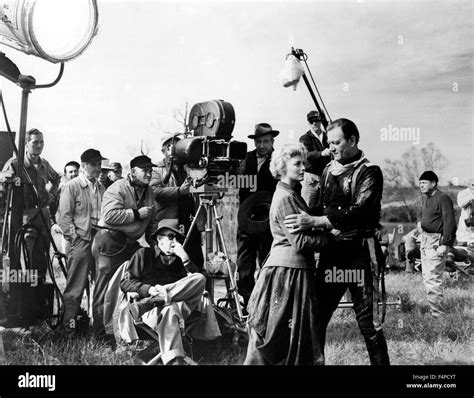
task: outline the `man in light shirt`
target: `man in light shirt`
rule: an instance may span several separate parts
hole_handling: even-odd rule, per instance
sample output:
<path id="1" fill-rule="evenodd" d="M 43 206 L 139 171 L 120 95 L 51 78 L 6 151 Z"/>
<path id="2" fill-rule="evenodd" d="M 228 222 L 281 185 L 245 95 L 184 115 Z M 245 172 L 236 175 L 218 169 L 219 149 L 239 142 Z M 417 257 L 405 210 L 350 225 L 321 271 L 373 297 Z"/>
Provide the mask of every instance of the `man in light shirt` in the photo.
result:
<path id="1" fill-rule="evenodd" d="M 70 245 L 67 264 L 68 270 L 66 286 L 63 294 L 65 309 L 63 324 L 65 330 L 73 334 L 76 330 L 76 323 L 84 291 L 88 283 L 88 276 L 90 271 L 93 280 L 95 273 L 95 261 L 91 250 L 93 239 L 97 231 L 96 227 L 101 215 L 102 197 L 106 188 L 97 180 L 101 170 L 101 161 L 104 159 L 98 150 L 88 149 L 81 155 L 82 173 L 64 185 L 60 198 L 58 224 L 63 232 L 65 238 Z"/>

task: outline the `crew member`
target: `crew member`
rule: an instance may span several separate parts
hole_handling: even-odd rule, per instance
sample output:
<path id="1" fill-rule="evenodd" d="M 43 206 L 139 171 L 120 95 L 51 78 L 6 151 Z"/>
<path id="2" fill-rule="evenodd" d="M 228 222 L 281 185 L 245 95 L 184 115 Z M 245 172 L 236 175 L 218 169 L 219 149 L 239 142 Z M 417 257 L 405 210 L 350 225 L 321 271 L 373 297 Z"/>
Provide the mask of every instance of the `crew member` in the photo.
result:
<path id="1" fill-rule="evenodd" d="M 255 284 L 254 274 L 256 270 L 256 260 L 261 267 L 270 250 L 273 239 L 269 227 L 267 232 L 257 235 L 244 232 L 241 225 L 239 223 L 237 234 L 237 265 L 239 278 L 238 283 L 238 288 L 239 294 L 243 297 L 245 307 L 249 299 Z M 279 131 L 274 130 L 270 124 L 266 123 L 260 123 L 255 126 L 254 134 L 248 136 L 248 138 L 253 139 L 256 149 L 247 153 L 246 157 L 241 166 L 241 173 L 245 175 L 256 176 L 257 185 L 253 192 L 259 192 L 268 191 L 272 196 L 276 189 L 277 181 L 272 175 L 269 169 L 271 157 L 274 149 L 274 138 L 279 135 Z M 253 193 L 249 188 L 239 188 L 239 195 L 240 205 Z"/>
<path id="2" fill-rule="evenodd" d="M 326 134 L 323 127 L 321 117 L 318 111 L 311 111 L 307 114 L 307 118 L 310 128 L 305 134 L 300 137 L 299 141 L 304 145 L 308 152 L 307 159 L 305 165 L 305 175 L 301 195 L 311 209 L 316 203 L 316 195 L 318 191 L 321 175 L 324 169 L 330 160 L 330 152 Z"/>
<path id="3" fill-rule="evenodd" d="M 323 353 L 327 326 L 345 291 L 349 288 L 357 321 L 367 347 L 371 365 L 390 365 L 386 342 L 378 315 L 378 278 L 385 265 L 379 242 L 375 235 L 376 230 L 379 226 L 383 185 L 383 176 L 379 167 L 369 162 L 358 146 L 359 132 L 355 124 L 347 119 L 337 119 L 327 127 L 328 141 L 333 158 L 322 174 L 320 190 L 317 206 L 312 210 L 316 216 L 305 214 L 286 216 L 285 225 L 296 233 L 303 229 L 330 229 L 335 239 L 330 240 L 327 249 L 322 249 L 316 275 L 316 296 L 320 317 L 316 321 L 317 337 Z M 344 275 L 342 283 L 336 274 Z M 354 278 L 353 275 L 359 275 L 360 279 Z"/>
<path id="4" fill-rule="evenodd" d="M 68 333 L 74 333 L 76 329 L 76 318 L 79 312 L 84 290 L 88 286 L 90 273 L 92 281 L 95 274 L 95 263 L 91 249 L 93 239 L 97 230 L 96 226 L 100 218 L 102 199 L 105 189 L 103 185 L 99 183 L 97 179 L 99 175 L 103 158 L 99 151 L 94 149 L 88 149 L 81 155 L 82 171 L 78 178 L 74 178 L 63 187 L 58 214 L 58 224 L 61 228 L 64 236 L 70 245 L 67 264 L 68 269 L 66 285 L 63 295 L 64 301 L 64 309 L 63 326 Z"/>
<path id="5" fill-rule="evenodd" d="M 123 178 L 122 173 L 123 171 L 121 163 L 117 162 L 112 162 L 109 166 L 113 169 L 108 172 L 108 180 L 112 183 L 113 183 L 118 180 Z"/>
<path id="6" fill-rule="evenodd" d="M 156 205 L 157 210 L 156 215 L 157 222 L 163 219 L 178 219 L 179 227 L 182 233 L 188 235 L 192 219 L 196 212 L 196 204 L 190 190 L 191 186 L 185 171 L 182 167 L 175 164 L 172 165 L 171 156 L 172 146 L 181 139 L 170 133 L 166 133 L 161 137 L 163 158 L 153 170 L 152 178 L 150 184 L 155 195 Z M 199 271 L 203 270 L 204 259 L 201 244 L 201 236 L 200 232 L 204 230 L 205 217 L 200 213 L 198 221 L 190 236 L 186 246 L 186 250 L 195 265 L 198 267 Z"/>
<path id="7" fill-rule="evenodd" d="M 421 219 L 418 223 L 419 228 L 421 228 L 421 243 L 420 247 L 421 257 L 422 274 L 431 311 L 431 315 L 436 318 L 446 313 L 442 303 L 443 295 L 443 275 L 446 257 L 455 240 L 456 226 L 453 204 L 450 198 L 444 193 L 438 189 L 438 176 L 432 171 L 424 171 L 419 179 L 419 183 L 420 189 L 423 195 Z"/>
<path id="8" fill-rule="evenodd" d="M 170 364 L 183 365 L 185 354 L 181 336 L 184 323 L 189 316 L 198 306 L 205 289 L 205 278 L 191 261 L 179 240 L 184 240 L 184 235 L 179 232 L 177 220 L 164 219 L 159 222 L 156 232 L 152 235 L 156 240 L 156 245 L 149 248 L 140 248 L 132 257 L 126 273 L 120 284 L 122 291 L 139 293 L 140 300 L 130 305 L 130 311 L 133 319 L 138 320 L 141 316 L 145 323 L 156 330 L 158 334 L 162 360 L 165 365 Z"/>
<path id="9" fill-rule="evenodd" d="M 49 206 L 55 203 L 61 178 L 60 174 L 55 171 L 46 159 L 40 157 L 44 147 L 44 140 L 43 133 L 36 129 L 32 129 L 26 132 L 26 141 L 24 163 L 24 167 L 31 181 L 32 185 L 25 181 L 24 184 L 24 200 L 23 221 L 30 224 L 35 228 L 28 229 L 25 235 L 26 244 L 30 259 L 32 262 L 31 266 L 38 270 L 38 274 L 39 280 L 44 280 L 46 275 L 46 261 L 45 252 L 49 255 L 49 231 L 51 227 L 52 218 L 49 210 Z M 5 165 L 3 171 L 12 171 L 19 176 L 18 161 L 17 157 L 12 157 Z M 33 191 L 35 188 L 38 195 L 39 202 L 36 201 Z M 40 213 L 43 214 L 46 225 L 42 221 Z M 46 187 L 48 183 L 52 184 L 49 190 Z"/>
<path id="10" fill-rule="evenodd" d="M 101 170 L 101 171 L 99 175 L 98 180 L 106 189 L 112 184 L 112 182 L 108 175 L 110 172 L 114 170 L 114 169 L 110 164 L 110 163 L 107 159 L 102 161 Z"/>
<path id="11" fill-rule="evenodd" d="M 97 272 L 93 297 L 93 327 L 96 337 L 114 345 L 116 340 L 111 336 L 106 336 L 103 317 L 104 307 L 104 299 L 109 280 L 122 263 L 130 259 L 139 247 L 138 241 L 144 234 L 147 244 L 152 245 L 151 234 L 156 228 L 153 191 L 149 185 L 151 178 L 152 170 L 155 166 L 147 156 L 141 154 L 130 161 L 130 173 L 127 177 L 117 181 L 106 190 L 103 197 L 98 231 L 94 239 L 92 251 L 96 259 L 96 268 Z"/>

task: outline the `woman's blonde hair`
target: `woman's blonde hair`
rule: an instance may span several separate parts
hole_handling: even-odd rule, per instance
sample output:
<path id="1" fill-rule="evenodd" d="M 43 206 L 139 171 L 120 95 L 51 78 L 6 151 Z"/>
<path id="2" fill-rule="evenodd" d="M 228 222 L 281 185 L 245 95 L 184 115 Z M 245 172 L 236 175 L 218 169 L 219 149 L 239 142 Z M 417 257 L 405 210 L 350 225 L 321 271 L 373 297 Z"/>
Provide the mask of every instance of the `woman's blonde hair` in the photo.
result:
<path id="1" fill-rule="evenodd" d="M 292 144 L 285 144 L 280 150 L 276 150 L 273 152 L 269 168 L 272 175 L 277 179 L 281 178 L 282 173 L 286 171 L 286 162 L 292 158 L 297 156 L 301 156 L 305 162 L 307 155 L 307 151 L 302 143 Z"/>

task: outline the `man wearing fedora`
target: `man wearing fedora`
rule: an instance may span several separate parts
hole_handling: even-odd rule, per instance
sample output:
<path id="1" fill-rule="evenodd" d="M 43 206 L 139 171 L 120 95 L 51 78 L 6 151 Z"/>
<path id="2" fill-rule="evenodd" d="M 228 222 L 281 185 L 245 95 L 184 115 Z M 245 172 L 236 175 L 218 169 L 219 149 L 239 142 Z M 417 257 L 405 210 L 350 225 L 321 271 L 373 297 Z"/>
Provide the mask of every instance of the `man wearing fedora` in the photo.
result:
<path id="1" fill-rule="evenodd" d="M 152 236 L 157 244 L 149 248 L 140 248 L 132 257 L 120 286 L 122 291 L 137 293 L 140 299 L 129 305 L 130 314 L 135 321 L 142 318 L 143 322 L 154 329 L 158 334 L 163 363 L 180 365 L 185 364 L 184 360 L 185 354 L 182 341 L 182 328 L 190 326 L 185 324 L 191 313 L 198 308 L 205 289 L 205 277 L 199 273 L 181 244 L 185 237 L 178 229 L 178 219 L 162 219 Z"/>
<path id="2" fill-rule="evenodd" d="M 63 233 L 64 238 L 69 244 L 67 267 L 68 271 L 66 285 L 63 295 L 65 310 L 63 320 L 64 329 L 70 333 L 76 332 L 76 319 L 78 315 L 84 290 L 88 285 L 88 274 L 95 275 L 95 263 L 91 249 L 93 239 L 97 231 L 97 224 L 100 218 L 102 199 L 105 189 L 98 179 L 101 168 L 101 161 L 104 159 L 99 151 L 94 149 L 88 149 L 81 155 L 82 173 L 68 182 L 63 186 L 60 198 L 57 222 Z"/>
<path id="3" fill-rule="evenodd" d="M 306 202 L 309 208 L 314 207 L 319 186 L 321 176 L 324 169 L 331 159 L 331 155 L 326 132 L 324 132 L 321 117 L 318 111 L 313 110 L 307 114 L 307 118 L 310 128 L 305 134 L 300 137 L 299 141 L 304 145 L 308 152 L 305 167 L 305 173 L 301 195 Z"/>
<path id="4" fill-rule="evenodd" d="M 248 209 L 249 217 L 253 198 L 257 198 L 261 201 L 262 196 L 257 193 L 267 192 L 268 196 L 267 200 L 269 205 L 276 188 L 277 182 L 272 175 L 269 168 L 272 153 L 274 149 L 274 139 L 280 132 L 275 130 L 267 123 L 260 123 L 255 126 L 255 132 L 247 137 L 254 140 L 256 149 L 249 152 L 241 166 L 241 173 L 245 175 L 251 175 L 256 176 L 256 189 L 252 193 L 249 188 L 239 188 L 239 195 L 240 205 Z M 254 231 L 250 228 L 246 228 L 248 223 L 239 221 L 237 236 L 237 265 L 239 277 L 238 284 L 239 293 L 244 299 L 244 304 L 246 305 L 254 287 L 255 283 L 254 275 L 256 268 L 256 261 L 258 260 L 260 267 L 268 254 L 273 240 L 267 219 L 267 224 L 263 231 Z M 238 218 L 241 220 L 247 220 L 244 218 Z M 261 203 L 254 203 L 255 206 Z"/>
<path id="5" fill-rule="evenodd" d="M 96 257 L 96 265 L 97 273 L 93 298 L 93 327 L 96 337 L 103 339 L 107 344 L 115 341 L 113 336 L 106 336 L 103 317 L 104 309 L 104 300 L 108 283 L 110 279 L 122 263 L 130 259 L 139 246 L 138 240 L 144 235 L 148 245 L 152 244 L 151 235 L 156 229 L 154 202 L 155 202 L 153 191 L 149 185 L 151 179 L 152 169 L 156 165 L 152 163 L 150 158 L 141 154 L 130 161 L 130 174 L 110 186 L 104 193 L 101 210 L 101 218 L 99 222 L 99 230 L 94 239 L 93 252 Z"/>
<path id="6" fill-rule="evenodd" d="M 171 154 L 172 146 L 181 139 L 176 134 L 168 133 L 164 133 L 161 138 L 163 158 L 153 170 L 152 177 L 150 184 L 155 195 L 156 217 L 157 222 L 163 219 L 177 219 L 179 227 L 183 234 L 187 234 L 196 210 L 196 204 L 192 194 L 190 192 L 190 183 L 183 167 L 172 163 Z M 203 231 L 205 227 L 205 218 L 199 217 L 196 228 L 192 231 L 186 247 L 188 253 L 194 264 L 198 267 L 199 271 L 203 270 L 204 259 L 201 244 L 201 236 L 199 231 Z"/>

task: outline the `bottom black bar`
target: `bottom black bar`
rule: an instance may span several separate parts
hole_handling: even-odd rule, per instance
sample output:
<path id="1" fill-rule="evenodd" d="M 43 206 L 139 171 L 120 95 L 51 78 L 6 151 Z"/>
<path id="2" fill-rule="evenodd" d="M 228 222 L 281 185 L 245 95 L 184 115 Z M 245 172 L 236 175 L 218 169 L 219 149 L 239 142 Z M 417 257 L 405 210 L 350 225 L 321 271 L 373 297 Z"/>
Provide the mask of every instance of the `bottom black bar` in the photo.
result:
<path id="1" fill-rule="evenodd" d="M 162 366 L 0 366 L 0 398 L 41 393 L 55 394 L 67 392 L 89 393 L 110 392 L 217 392 L 277 392 L 287 394 L 291 392 L 360 392 L 368 393 L 385 392 L 403 393 L 403 397 L 428 394 L 432 397 L 439 396 L 471 396 L 473 367 L 465 366 L 393 366 L 384 368 L 364 366 L 286 367 L 203 366 L 167 367 Z"/>

